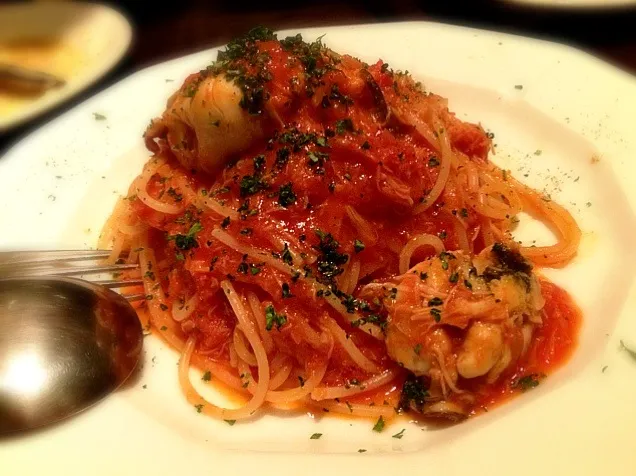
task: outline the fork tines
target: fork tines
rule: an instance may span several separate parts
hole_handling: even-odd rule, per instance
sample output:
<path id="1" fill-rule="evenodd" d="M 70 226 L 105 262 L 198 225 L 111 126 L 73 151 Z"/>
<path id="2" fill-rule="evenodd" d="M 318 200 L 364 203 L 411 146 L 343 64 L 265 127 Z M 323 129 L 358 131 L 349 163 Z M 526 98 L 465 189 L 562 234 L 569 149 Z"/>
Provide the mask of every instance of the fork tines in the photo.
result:
<path id="1" fill-rule="evenodd" d="M 78 277 L 112 288 L 119 288 L 142 285 L 142 280 L 127 278 L 119 279 L 97 280 L 95 275 L 113 274 L 138 268 L 138 263 L 124 263 L 108 264 L 103 262 L 112 252 L 108 250 L 56 250 L 50 251 L 0 252 L 0 278 L 57 276 L 64 277 Z M 90 278 L 86 275 L 94 276 L 96 278 Z"/>

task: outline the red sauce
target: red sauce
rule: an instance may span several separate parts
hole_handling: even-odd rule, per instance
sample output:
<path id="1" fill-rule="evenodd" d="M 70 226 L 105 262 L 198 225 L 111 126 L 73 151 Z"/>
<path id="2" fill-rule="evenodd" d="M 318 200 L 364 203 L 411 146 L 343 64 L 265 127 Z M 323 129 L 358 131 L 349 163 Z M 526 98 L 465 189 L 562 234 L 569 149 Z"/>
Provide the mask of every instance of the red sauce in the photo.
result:
<path id="1" fill-rule="evenodd" d="M 543 314 L 543 323 L 535 329 L 530 346 L 525 356 L 520 359 L 515 367 L 502 376 L 499 382 L 493 385 L 486 385 L 482 382 L 475 382 L 465 381 L 466 388 L 473 388 L 477 397 L 475 408 L 476 413 L 487 410 L 496 405 L 504 402 L 513 396 L 531 389 L 543 379 L 555 371 L 568 360 L 576 346 L 579 330 L 582 320 L 581 312 L 567 292 L 558 286 L 546 280 L 541 280 L 542 293 L 546 301 Z"/>
<path id="2" fill-rule="evenodd" d="M 436 154 L 427 141 L 408 127 L 388 128 L 378 123 L 373 93 L 358 74 L 363 63 L 344 55 L 337 69 L 327 71 L 310 99 L 293 91 L 294 79 L 302 75 L 302 64 L 276 42 L 263 42 L 258 48 L 270 55 L 270 104 L 284 123 L 290 125 L 285 132 L 294 136 L 293 128 L 328 139 L 328 147 L 311 140 L 298 148 L 282 139 L 285 134 L 269 124 L 267 140 L 260 141 L 213 177 L 192 173 L 179 165 L 180 150 L 164 138 L 158 141 L 167 165 L 150 179 L 147 191 L 155 199 L 184 206 L 184 212 L 175 217 L 157 212 L 138 200 L 131 201 L 135 214 L 150 227 L 150 245 L 167 272 L 158 280 L 174 306 L 183 305 L 184 299 L 197 293 L 196 310 L 182 323 L 183 337 L 197 336 L 197 352 L 206 359 L 226 363 L 230 360 L 229 347 L 237 320 L 218 283 L 228 278 L 240 293 L 254 292 L 263 304 L 274 304 L 277 313 L 286 315 L 286 324 L 269 332 L 278 351 L 293 358 L 304 369 L 313 369 L 326 358 L 329 345 L 310 343 L 326 317 L 336 320 L 363 354 L 384 369 L 398 369 L 386 354 L 385 344 L 349 324 L 322 299 L 318 299 L 303 279 L 295 280 L 232 249 L 212 237 L 212 231 L 220 228 L 247 246 L 284 253 L 282 241 L 298 252 L 316 256 L 319 240 L 316 230 L 332 234 L 339 244 L 338 252 L 360 260 L 362 279 L 353 294 L 354 298 L 365 283 L 399 274 L 397 254 L 411 236 L 424 233 L 439 235 L 448 251 L 461 247 L 455 226 L 460 213 L 470 238 L 480 226 L 478 214 L 466 211 L 459 182 L 451 176 L 441 197 L 429 209 L 415 216 L 411 212 L 435 184 L 439 173 Z M 459 382 L 459 386 L 475 391 L 479 407 L 487 408 L 521 391 L 520 378 L 548 374 L 564 362 L 574 349 L 581 315 L 565 291 L 546 281 L 541 282 L 546 303 L 543 323 L 537 328 L 529 350 L 514 369 L 492 386 L 479 379 Z M 408 76 L 398 76 L 380 62 L 366 69 L 388 101 L 424 101 L 442 117 L 453 148 L 477 163 L 486 163 L 491 142 L 481 127 L 457 120 L 437 95 L 424 95 Z M 321 386 L 339 386 L 371 378 L 336 344 Z M 405 371 L 394 382 L 375 391 L 347 399 L 352 402 L 397 405 Z M 192 198 L 203 187 L 211 197 L 242 213 L 241 220 L 225 220 L 213 212 L 200 210 Z M 372 239 L 366 241 L 363 253 L 355 250 L 354 242 L 362 237 L 345 210 L 345 205 L 354 208 L 370 226 Z M 175 236 L 187 236 L 195 221 L 200 224 L 195 246 L 182 253 L 176 246 Z M 281 191 L 289 185 L 295 197 L 287 207 L 279 204 Z M 243 182 L 266 177 L 267 186 L 255 185 L 255 193 L 246 192 Z M 413 263 L 432 256 L 432 252 L 424 248 L 413 255 Z M 479 253 L 485 245 L 479 239 L 471 240 L 472 253 Z M 199 80 L 195 74 L 186 81 L 186 86 Z M 284 164 L 280 166 L 282 150 L 286 150 Z M 271 237 L 280 238 L 281 244 L 276 246 Z M 331 98 L 326 108 L 322 98 Z M 310 272 L 317 273 L 313 263 Z"/>

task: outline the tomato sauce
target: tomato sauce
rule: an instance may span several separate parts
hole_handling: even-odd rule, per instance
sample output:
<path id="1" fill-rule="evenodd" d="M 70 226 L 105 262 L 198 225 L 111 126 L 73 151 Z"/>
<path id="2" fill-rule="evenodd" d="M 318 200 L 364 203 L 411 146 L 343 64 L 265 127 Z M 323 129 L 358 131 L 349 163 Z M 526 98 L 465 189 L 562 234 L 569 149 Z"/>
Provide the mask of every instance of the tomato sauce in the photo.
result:
<path id="1" fill-rule="evenodd" d="M 579 308 L 565 290 L 546 280 L 541 280 L 542 293 L 546 301 L 543 311 L 543 323 L 535 329 L 528 352 L 518 361 L 516 366 L 501 377 L 500 382 L 493 385 L 486 385 L 482 382 L 474 382 L 466 381 L 466 387 L 474 389 L 477 400 L 474 412 L 479 413 L 506 401 L 511 397 L 530 390 L 540 384 L 543 378 L 551 374 L 568 361 L 576 346 L 578 335 L 582 320 L 582 315 Z"/>
<path id="2" fill-rule="evenodd" d="M 293 359 L 299 369 L 312 370 L 329 358 L 321 387 L 342 387 L 371 378 L 341 347 L 318 338 L 328 319 L 335 320 L 363 355 L 383 370 L 394 370 L 399 377 L 378 389 L 348 398 L 352 402 L 396 406 L 406 373 L 389 358 L 384 341 L 373 338 L 347 321 L 303 278 L 319 278 L 332 287 L 355 259 L 360 265 L 359 281 L 344 299 L 356 304 L 361 288 L 372 281 L 399 275 L 399 252 L 414 235 L 427 234 L 438 236 L 447 251 L 460 249 L 459 222 L 464 228 L 473 255 L 486 247 L 477 235 L 484 222 L 477 212 L 467 209 L 461 181 L 450 177 L 441 196 L 422 213 L 413 214 L 414 207 L 424 202 L 440 176 L 440 155 L 413 126 L 400 122 L 400 108 L 408 109 L 413 101 L 432 109 L 443 118 L 452 149 L 475 163 L 485 164 L 492 141 L 480 126 L 459 121 L 446 107 L 443 98 L 425 93 L 408 75 L 390 70 L 382 61 L 370 66 L 348 56 L 339 57 L 336 67 L 327 67 L 309 91 L 303 81 L 307 65 L 276 41 L 259 42 L 258 51 L 268 56 L 267 111 L 279 121 L 264 122 L 265 136 L 237 155 L 216 174 L 207 175 L 183 168 L 181 155 L 193 152 L 196 139 L 191 130 L 183 134 L 183 145 L 170 143 L 170 135 L 158 139 L 157 160 L 163 160 L 145 187 L 149 197 L 182 208 L 177 215 L 162 214 L 135 197 L 131 189 L 131 206 L 138 219 L 149 227 L 148 244 L 156 253 L 158 281 L 173 307 L 181 310 L 189 298 L 197 296 L 193 311 L 181 322 L 182 339 L 195 336 L 200 357 L 225 364 L 232 361 L 231 344 L 238 320 L 219 284 L 227 279 L 241 295 L 253 293 L 264 306 L 272 306 L 279 321 L 268 330 L 277 351 Z M 580 313 L 565 291 L 543 279 L 542 288 L 546 302 L 543 323 L 536 328 L 529 350 L 516 366 L 492 386 L 482 379 L 460 380 L 458 385 L 475 392 L 477 413 L 533 386 L 564 362 L 572 352 L 581 320 Z M 271 252 L 273 257 L 291 265 L 295 252 L 304 262 L 291 277 L 217 239 L 219 230 L 247 248 Z M 379 87 L 386 103 L 397 104 L 392 115 L 383 113 L 373 89 Z M 202 204 L 209 199 L 233 213 L 225 218 Z M 412 255 L 412 263 L 434 256 L 432 249 L 423 246 Z M 202 72 L 187 79 L 183 90 L 194 87 L 206 77 Z M 319 260 L 329 252 L 336 263 L 330 269 Z M 254 65 L 246 64 L 247 71 L 254 71 Z"/>

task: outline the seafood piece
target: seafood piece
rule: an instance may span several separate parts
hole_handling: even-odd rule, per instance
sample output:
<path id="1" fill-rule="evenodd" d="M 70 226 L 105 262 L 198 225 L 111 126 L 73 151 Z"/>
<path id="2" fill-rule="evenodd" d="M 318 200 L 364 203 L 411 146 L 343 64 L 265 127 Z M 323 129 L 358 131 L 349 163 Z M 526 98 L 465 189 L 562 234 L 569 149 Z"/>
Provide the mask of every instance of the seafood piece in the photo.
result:
<path id="1" fill-rule="evenodd" d="M 145 135 L 147 147 L 157 153 L 158 147 L 153 141 L 157 138 L 165 138 L 170 149 L 183 166 L 190 170 L 199 170 L 211 174 L 223 167 L 229 158 L 249 148 L 255 141 L 263 136 L 262 119 L 247 112 L 241 105 L 243 94 L 234 82 L 229 81 L 224 75 L 204 77 L 200 72 L 189 77 L 179 91 L 172 95 L 162 116 L 152 122 Z"/>
<path id="2" fill-rule="evenodd" d="M 472 259 L 461 251 L 441 253 L 437 256 L 417 264 L 406 273 L 383 283 L 376 282 L 368 284 L 363 290 L 365 298 L 379 298 L 387 314 L 386 345 L 391 358 L 418 377 L 426 378 L 426 397 L 419 410 L 424 414 L 448 414 L 455 418 L 462 413 L 462 402 L 453 396 L 469 397 L 461 387 L 461 379 L 485 378 L 489 382 L 493 382 L 527 350 L 534 326 L 541 323 L 541 310 L 544 304 L 539 283 L 530 265 L 517 251 L 498 242 Z M 446 411 L 452 407 L 455 411 Z"/>

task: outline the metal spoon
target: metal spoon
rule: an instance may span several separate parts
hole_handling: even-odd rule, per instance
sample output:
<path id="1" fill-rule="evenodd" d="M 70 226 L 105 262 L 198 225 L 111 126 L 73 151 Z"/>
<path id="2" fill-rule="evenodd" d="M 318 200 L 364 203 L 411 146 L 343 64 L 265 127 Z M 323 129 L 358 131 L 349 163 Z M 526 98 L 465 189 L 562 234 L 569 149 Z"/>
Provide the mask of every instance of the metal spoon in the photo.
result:
<path id="1" fill-rule="evenodd" d="M 143 336 L 141 326 L 134 310 L 122 296 L 104 287 L 77 279 L 44 277 L 0 279 L 0 434 L 39 427 L 66 418 L 92 405 L 119 387 L 131 374 L 138 362 L 142 348 Z"/>

